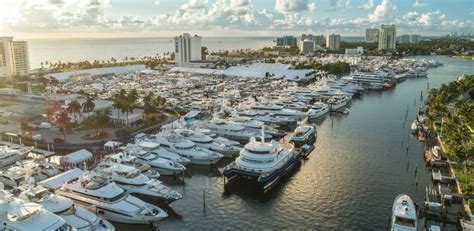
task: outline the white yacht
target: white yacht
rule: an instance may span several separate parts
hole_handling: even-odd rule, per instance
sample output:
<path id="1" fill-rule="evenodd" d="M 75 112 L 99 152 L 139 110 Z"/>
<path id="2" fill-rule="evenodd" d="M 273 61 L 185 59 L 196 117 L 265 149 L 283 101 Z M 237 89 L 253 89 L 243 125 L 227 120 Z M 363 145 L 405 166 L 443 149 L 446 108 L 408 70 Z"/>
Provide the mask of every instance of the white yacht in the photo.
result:
<path id="1" fill-rule="evenodd" d="M 139 224 L 148 224 L 156 222 L 167 217 L 167 213 L 160 208 L 145 202 L 129 194 L 123 189 L 119 187 L 114 183 L 109 182 L 105 180 L 87 175 L 79 169 L 74 169 L 38 183 L 46 188 L 53 189 L 58 194 L 71 199 L 78 205 L 98 214 L 109 220 L 122 223 Z"/>
<path id="2" fill-rule="evenodd" d="M 310 108 L 308 111 L 308 118 L 310 119 L 314 119 L 319 118 L 327 114 L 330 110 L 327 104 L 326 104 L 322 102 L 315 102 Z"/>
<path id="3" fill-rule="evenodd" d="M 185 158 L 189 159 L 191 164 L 205 165 L 209 165 L 217 163 L 223 156 L 222 154 L 212 151 L 208 149 L 197 146 L 194 142 L 183 138 L 171 132 L 168 133 L 162 133 L 155 138 L 154 142 L 160 144 L 160 147 L 167 149 L 168 151 L 176 153 L 181 156 Z"/>
<path id="4" fill-rule="evenodd" d="M 191 162 L 190 159 L 186 158 L 181 156 L 176 153 L 169 151 L 166 149 L 161 147 L 157 149 L 156 149 L 150 152 L 162 158 L 170 160 L 176 163 L 178 163 L 184 166 L 190 163 Z"/>
<path id="5" fill-rule="evenodd" d="M 76 207 L 71 199 L 61 196 L 55 194 L 41 186 L 23 185 L 13 191 L 19 191 L 18 198 L 26 202 L 30 202 L 40 204 L 45 209 L 63 218 L 66 222 L 68 224 L 80 231 L 111 231 L 115 230 L 114 226 L 104 219 L 92 212 L 80 207 Z"/>
<path id="6" fill-rule="evenodd" d="M 140 162 L 137 158 L 137 157 L 130 155 L 129 154 L 125 152 L 121 152 L 121 153 L 112 154 L 105 157 L 103 161 L 104 162 L 117 163 L 133 167 L 137 169 L 143 174 L 150 178 L 158 178 L 161 176 L 158 172 L 151 168 L 150 164 Z"/>
<path id="7" fill-rule="evenodd" d="M 29 178 L 33 178 L 36 181 L 40 181 L 46 179 L 55 175 L 59 173 L 59 170 L 51 167 L 46 167 L 46 165 L 38 165 L 35 163 L 25 163 L 20 166 L 13 166 L 6 170 L 0 172 L 0 182 L 9 187 L 13 188 L 19 186 L 23 182 Z"/>
<path id="8" fill-rule="evenodd" d="M 173 175 L 182 174 L 186 169 L 186 167 L 180 164 L 169 159 L 163 158 L 150 152 L 141 152 L 141 153 L 134 154 L 140 162 L 149 164 L 149 165 L 155 169 L 162 175 Z"/>
<path id="9" fill-rule="evenodd" d="M 285 109 L 283 106 L 262 104 L 263 103 L 255 103 L 250 106 L 250 109 L 258 111 L 262 111 L 264 112 L 271 113 L 276 116 L 281 116 L 290 118 L 297 121 L 302 120 L 307 117 L 307 114 L 304 112 L 289 109 Z"/>
<path id="10" fill-rule="evenodd" d="M 77 229 L 70 225 L 62 218 L 50 212 L 42 207 L 42 206 L 35 203 L 25 202 L 15 197 L 5 190 L 0 190 L 0 212 L 3 216 L 0 216 L 0 230 L 11 231 L 49 231 L 53 230 L 56 231 L 74 231 Z"/>
<path id="11" fill-rule="evenodd" d="M 230 118 L 231 122 L 232 123 L 243 126 L 247 129 L 251 131 L 253 131 L 257 133 L 260 132 L 265 123 L 261 121 L 253 120 L 252 118 L 243 116 L 242 116 L 235 115 Z M 270 135 L 271 136 L 275 139 L 280 139 L 285 136 L 287 135 L 287 133 L 276 129 L 271 126 L 266 126 L 265 129 L 265 133 Z"/>
<path id="12" fill-rule="evenodd" d="M 346 80 L 363 85 L 365 87 L 370 90 L 381 90 L 383 87 L 384 81 L 384 77 L 378 74 L 366 73 L 354 73 Z"/>
<path id="13" fill-rule="evenodd" d="M 198 146 L 220 153 L 226 157 L 233 157 L 238 156 L 239 152 L 240 152 L 241 148 L 234 145 L 228 145 L 232 141 L 221 139 L 223 138 L 218 137 L 221 143 L 216 142 L 215 139 L 201 133 L 190 130 L 184 129 L 176 129 L 175 132 L 185 138 L 187 138 L 193 142 Z"/>
<path id="14" fill-rule="evenodd" d="M 346 95 L 336 95 L 334 96 L 328 100 L 328 102 L 330 109 L 331 112 L 336 111 L 341 111 L 350 101 L 350 97 Z"/>
<path id="15" fill-rule="evenodd" d="M 414 203 L 408 195 L 402 194 L 398 195 L 394 202 L 392 209 L 391 224 L 391 231 L 417 231 L 417 214 Z"/>
<path id="16" fill-rule="evenodd" d="M 7 146 L 0 146 L 0 168 L 2 168 L 13 164 L 17 161 L 23 158 L 25 158 L 32 149 L 31 147 L 22 147 L 18 149 L 15 149 L 11 147 Z"/>
<path id="17" fill-rule="evenodd" d="M 161 181 L 155 179 L 151 179 L 144 175 L 139 172 L 136 168 L 129 166 L 121 164 L 114 164 L 102 163 L 93 170 L 100 175 L 97 177 L 103 177 L 109 179 L 114 182 L 120 187 L 124 189 L 131 194 L 154 198 L 156 198 L 162 201 L 169 203 L 182 198 L 182 195 L 172 190 L 168 186 L 163 185 Z"/>
<path id="18" fill-rule="evenodd" d="M 257 141 L 253 136 L 249 143 L 244 147 L 235 161 L 225 167 L 222 171 L 223 175 L 231 180 L 231 179 L 238 178 L 249 180 L 257 185 L 262 186 L 265 191 L 277 183 L 279 179 L 291 170 L 302 158 L 300 154 L 294 151 L 293 147 L 284 147 L 284 145 L 276 141 L 272 140 L 271 142 Z"/>
<path id="19" fill-rule="evenodd" d="M 254 130 L 250 130 L 245 128 L 244 126 L 236 124 L 229 124 L 224 121 L 224 120 L 214 118 L 207 126 L 207 128 L 214 132 L 218 135 L 238 142 L 241 143 L 247 143 L 251 137 L 254 137 L 258 135 L 258 134 L 259 133 Z M 266 133 L 264 138 L 267 142 L 269 140 L 273 137 L 272 136 Z"/>
<path id="20" fill-rule="evenodd" d="M 301 125 L 296 128 L 294 132 L 290 138 L 290 142 L 294 142 L 295 146 L 300 147 L 306 144 L 308 144 L 312 145 L 316 139 L 317 134 L 317 130 L 315 125 Z"/>

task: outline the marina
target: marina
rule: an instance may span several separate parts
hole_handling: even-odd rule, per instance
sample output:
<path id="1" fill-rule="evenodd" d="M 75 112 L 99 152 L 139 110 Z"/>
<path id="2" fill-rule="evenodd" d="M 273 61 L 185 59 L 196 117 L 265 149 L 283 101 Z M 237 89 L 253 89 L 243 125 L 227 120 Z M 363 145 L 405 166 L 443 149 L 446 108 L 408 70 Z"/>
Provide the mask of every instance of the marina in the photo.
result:
<path id="1" fill-rule="evenodd" d="M 454 205 L 460 200 L 448 190 L 454 179 L 446 170 L 446 154 L 437 146 L 425 150 L 424 143 L 431 137 L 422 123 L 424 116 L 420 107 L 424 101 L 415 100 L 428 84 L 434 87 L 452 78 L 469 67 L 463 60 L 453 60 L 446 57 L 436 57 L 444 66 L 428 69 L 428 78 L 409 77 L 394 81 L 380 72 L 370 78 L 382 78 L 376 85 L 356 77 L 355 83 L 350 77 L 340 79 L 314 72 L 303 82 L 295 82 L 278 78 L 265 81 L 245 78 L 218 79 L 208 74 L 189 77 L 190 73 L 164 73 L 168 78 L 157 77 L 158 73 L 145 75 L 149 79 L 156 78 L 164 85 L 160 87 L 169 107 L 180 108 L 185 116 L 162 126 L 159 131 L 138 135 L 129 143 L 110 143 L 113 149 L 104 156 L 99 156 L 83 149 L 61 157 L 57 165 L 38 162 L 34 171 L 24 170 L 25 164 L 16 163 L 30 152 L 46 158 L 55 153 L 3 142 L 5 159 L 13 159 L 5 165 L 17 165 L 1 172 L 0 179 L 6 187 L 16 189 L 33 179 L 40 185 L 38 189 L 28 188 L 32 195 L 43 186 L 54 192 L 55 200 L 77 204 L 81 213 L 95 213 L 112 222 L 91 222 L 91 226 L 101 226 L 107 231 L 111 225 L 121 230 L 137 226 L 142 230 L 153 230 L 157 227 L 165 230 L 232 225 L 239 229 L 255 228 L 256 221 L 262 227 L 291 228 L 294 223 L 309 229 L 328 229 L 373 227 L 379 229 L 398 227 L 414 230 L 442 223 L 448 230 L 457 226 L 456 213 L 459 207 L 443 210 L 447 204 Z M 126 81 L 117 86 L 118 80 L 99 77 L 112 92 L 119 87 L 150 87 L 129 74 L 114 77 Z M 388 66 L 386 60 L 371 61 L 374 69 L 382 69 L 391 76 L 401 62 L 408 66 L 427 65 L 422 56 L 417 59 L 400 60 L 396 65 Z M 261 211 L 249 221 L 236 223 L 228 218 L 256 210 Z M 293 222 L 277 219 L 264 219 L 266 214 L 287 213 Z M 180 90 L 166 86 L 177 82 L 185 88 Z M 254 96 L 243 85 L 252 83 Z M 393 108 L 406 106 L 406 111 L 393 112 Z M 360 210 L 369 214 L 373 219 L 364 219 Z M 105 99 L 109 91 L 97 97 Z M 399 83 L 386 85 L 386 80 Z M 210 106 L 221 101 L 220 107 Z M 343 223 L 334 221 L 346 217 Z M 271 88 L 272 94 L 263 93 Z M 59 174 L 58 168 L 66 172 Z"/>

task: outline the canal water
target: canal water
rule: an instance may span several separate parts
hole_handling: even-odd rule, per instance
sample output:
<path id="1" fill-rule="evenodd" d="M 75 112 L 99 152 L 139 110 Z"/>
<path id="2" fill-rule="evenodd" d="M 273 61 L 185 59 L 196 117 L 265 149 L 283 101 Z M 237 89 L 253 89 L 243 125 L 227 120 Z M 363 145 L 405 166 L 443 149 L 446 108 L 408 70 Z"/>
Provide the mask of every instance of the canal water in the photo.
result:
<path id="1" fill-rule="evenodd" d="M 159 223 L 160 230 L 260 230 L 264 229 L 333 230 L 387 230 L 393 201 L 398 194 L 404 193 L 409 195 L 418 203 L 423 201 L 425 188 L 430 182 L 430 172 L 424 168 L 423 153 L 423 145 L 410 135 L 410 125 L 420 104 L 421 90 L 425 99 L 428 83 L 431 88 L 455 80 L 459 75 L 474 72 L 474 61 L 439 56 L 435 57 L 429 56 L 419 58 L 440 60 L 445 65 L 428 71 L 428 78 L 420 79 L 409 79 L 388 91 L 366 93 L 363 98 L 353 100 L 349 114 L 331 114 L 318 123 L 318 136 L 315 149 L 301 166 L 267 194 L 261 195 L 241 186 L 229 192 L 224 193 L 224 180 L 216 170 L 211 170 L 207 167 L 191 167 L 183 185 L 175 185 L 171 187 L 183 194 L 184 198 L 170 205 L 182 218 L 169 218 Z M 154 228 L 146 226 L 135 226 L 134 230 L 154 230 Z M 133 227 L 118 225 L 117 228 L 129 230 Z M 415 178 L 415 167 L 418 166 L 418 174 Z M 404 121 L 408 106 L 408 115 L 406 123 Z"/>

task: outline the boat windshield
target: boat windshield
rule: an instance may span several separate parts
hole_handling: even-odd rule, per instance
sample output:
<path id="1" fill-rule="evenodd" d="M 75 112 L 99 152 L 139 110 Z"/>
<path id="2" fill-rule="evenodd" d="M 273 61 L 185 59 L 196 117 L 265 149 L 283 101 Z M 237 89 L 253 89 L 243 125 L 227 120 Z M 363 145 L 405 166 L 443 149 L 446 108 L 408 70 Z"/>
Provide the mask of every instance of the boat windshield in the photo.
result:
<path id="1" fill-rule="evenodd" d="M 395 222 L 395 224 L 404 226 L 409 227 L 415 227 L 416 221 L 413 219 L 402 217 L 397 216 Z"/>

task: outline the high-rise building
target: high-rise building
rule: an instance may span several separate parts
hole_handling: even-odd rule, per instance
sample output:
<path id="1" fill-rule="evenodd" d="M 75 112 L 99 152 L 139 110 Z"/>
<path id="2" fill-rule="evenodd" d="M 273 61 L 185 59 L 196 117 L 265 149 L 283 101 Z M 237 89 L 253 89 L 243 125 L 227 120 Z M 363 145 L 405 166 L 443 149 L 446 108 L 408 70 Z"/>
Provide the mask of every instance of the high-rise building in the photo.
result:
<path id="1" fill-rule="evenodd" d="M 374 43 L 374 42 L 378 42 L 379 34 L 379 29 L 373 28 L 368 28 L 367 30 L 366 28 L 365 38 L 365 42 Z"/>
<path id="2" fill-rule="evenodd" d="M 339 50 L 340 48 L 340 35 L 339 35 L 332 34 L 327 36 L 326 47 L 331 50 Z"/>
<path id="3" fill-rule="evenodd" d="M 30 67 L 29 66 L 29 59 L 27 41 L 14 41 L 12 37 L 0 37 L 0 77 L 9 79 L 10 80 L 16 75 L 28 75 Z"/>
<path id="4" fill-rule="evenodd" d="M 304 55 L 309 54 L 314 52 L 315 45 L 314 41 L 312 41 L 308 39 L 301 41 L 300 42 L 300 50 Z"/>
<path id="5" fill-rule="evenodd" d="M 379 50 L 394 50 L 396 47 L 396 27 L 393 23 L 393 25 L 386 25 L 382 24 L 379 32 L 378 49 Z"/>
<path id="6" fill-rule="evenodd" d="M 416 34 L 412 34 L 411 36 L 410 34 L 410 42 L 413 43 L 419 43 L 417 42 L 421 41 L 421 36 Z"/>
<path id="7" fill-rule="evenodd" d="M 282 47 L 287 47 L 296 48 L 297 46 L 297 38 L 293 36 L 282 36 L 284 37 L 279 37 L 276 39 L 277 43 L 277 45 L 275 46 Z"/>
<path id="8" fill-rule="evenodd" d="M 197 61 L 202 59 L 201 43 L 201 37 L 197 35 L 191 36 L 188 32 L 174 38 L 175 46 L 175 58 L 177 66 L 183 66 L 184 63 L 188 63 L 193 61 Z"/>
<path id="9" fill-rule="evenodd" d="M 312 41 L 313 41 L 315 45 L 321 45 L 319 46 L 325 45 L 326 41 L 326 39 L 324 35 L 318 35 L 306 34 L 302 34 L 301 37 L 301 41 L 307 40 Z"/>
<path id="10" fill-rule="evenodd" d="M 400 37 L 400 43 L 410 43 L 410 35 L 406 34 L 401 36 Z"/>

